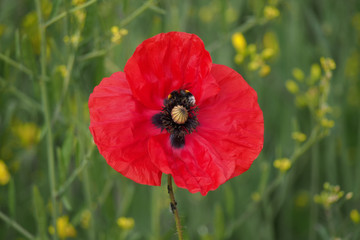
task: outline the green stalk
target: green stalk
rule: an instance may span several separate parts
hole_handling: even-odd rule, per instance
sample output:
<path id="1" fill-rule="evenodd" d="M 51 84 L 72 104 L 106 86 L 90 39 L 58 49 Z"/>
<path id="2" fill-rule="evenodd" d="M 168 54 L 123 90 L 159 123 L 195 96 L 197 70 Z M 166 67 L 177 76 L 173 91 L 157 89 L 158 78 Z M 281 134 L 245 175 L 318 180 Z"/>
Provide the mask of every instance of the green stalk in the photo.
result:
<path id="1" fill-rule="evenodd" d="M 1 219 L 12 227 L 20 233 L 27 238 L 32 240 L 36 238 L 20 225 L 18 223 L 11 219 L 2 212 L 0 210 L 0 219 Z"/>
<path id="2" fill-rule="evenodd" d="M 5 55 L 1 53 L 0 54 L 0 59 L 1 59 L 5 62 L 22 71 L 31 77 L 33 76 L 33 75 L 32 71 L 23 65 L 13 60 Z"/>
<path id="3" fill-rule="evenodd" d="M 49 108 L 47 87 L 45 82 L 46 76 L 46 35 L 41 8 L 40 0 L 36 0 L 36 7 L 37 11 L 39 28 L 40 32 L 40 65 L 41 69 L 40 82 L 40 86 L 42 106 L 43 111 L 45 120 L 45 125 L 47 129 L 46 140 L 47 152 L 48 170 L 48 174 L 50 185 L 51 198 L 52 206 L 52 222 L 55 231 L 53 237 L 55 239 L 57 239 L 57 235 L 56 222 L 58 214 L 57 213 L 56 187 L 55 176 L 54 161 L 55 163 L 53 144 L 53 140 Z"/>
<path id="4" fill-rule="evenodd" d="M 171 209 L 174 215 L 175 220 L 176 224 L 177 231 L 178 237 L 179 240 L 183 240 L 181 223 L 180 220 L 179 213 L 178 215 L 177 203 L 175 199 L 172 184 L 172 177 L 169 173 L 168 178 L 168 192 L 170 197 L 171 205 Z"/>

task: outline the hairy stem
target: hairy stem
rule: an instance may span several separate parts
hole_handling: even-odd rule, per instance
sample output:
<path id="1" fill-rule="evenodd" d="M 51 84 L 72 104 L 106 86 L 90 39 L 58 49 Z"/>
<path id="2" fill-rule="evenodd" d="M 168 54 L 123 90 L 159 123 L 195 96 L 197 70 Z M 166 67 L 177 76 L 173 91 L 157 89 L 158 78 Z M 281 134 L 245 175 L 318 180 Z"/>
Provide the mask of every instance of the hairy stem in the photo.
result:
<path id="1" fill-rule="evenodd" d="M 178 212 L 177 207 L 177 203 L 175 200 L 174 194 L 172 186 L 172 178 L 170 174 L 168 176 L 168 191 L 170 198 L 170 204 L 172 212 L 173 212 L 176 224 L 177 231 L 179 240 L 183 240 L 182 233 L 182 229 Z"/>

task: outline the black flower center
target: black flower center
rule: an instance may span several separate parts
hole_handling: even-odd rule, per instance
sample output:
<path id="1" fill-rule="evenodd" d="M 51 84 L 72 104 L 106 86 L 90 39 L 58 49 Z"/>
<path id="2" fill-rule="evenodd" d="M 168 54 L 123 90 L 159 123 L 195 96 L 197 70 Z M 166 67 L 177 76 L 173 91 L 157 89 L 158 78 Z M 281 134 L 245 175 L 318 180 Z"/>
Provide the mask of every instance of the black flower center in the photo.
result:
<path id="1" fill-rule="evenodd" d="M 168 98 L 164 100 L 164 107 L 160 113 L 156 114 L 152 117 L 152 123 L 163 131 L 164 129 L 170 134 L 170 138 L 171 144 L 174 148 L 182 148 L 185 144 L 185 135 L 192 133 L 196 128 L 199 124 L 197 117 L 198 106 L 197 108 L 196 104 L 195 97 L 188 91 L 183 89 L 174 91 L 169 94 Z"/>

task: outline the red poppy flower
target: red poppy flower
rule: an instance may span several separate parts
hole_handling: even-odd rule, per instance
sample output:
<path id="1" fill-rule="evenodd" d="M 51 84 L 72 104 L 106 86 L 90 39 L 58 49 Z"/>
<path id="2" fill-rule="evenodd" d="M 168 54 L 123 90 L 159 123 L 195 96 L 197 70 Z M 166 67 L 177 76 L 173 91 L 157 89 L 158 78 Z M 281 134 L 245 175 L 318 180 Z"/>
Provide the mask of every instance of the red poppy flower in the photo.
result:
<path id="1" fill-rule="evenodd" d="M 99 150 L 112 168 L 138 183 L 150 185 L 160 185 L 162 173 L 171 174 L 177 186 L 188 189 L 191 193 L 200 192 L 205 196 L 209 190 L 214 190 L 229 179 L 239 175 L 248 169 L 263 147 L 263 114 L 257 102 L 257 94 L 237 72 L 223 65 L 213 64 L 209 54 L 205 49 L 202 40 L 194 34 L 178 32 L 171 32 L 160 34 L 146 40 L 138 46 L 133 55 L 126 64 L 123 72 L 116 72 L 108 78 L 104 78 L 91 95 L 89 100 L 90 118 L 90 131 Z"/>

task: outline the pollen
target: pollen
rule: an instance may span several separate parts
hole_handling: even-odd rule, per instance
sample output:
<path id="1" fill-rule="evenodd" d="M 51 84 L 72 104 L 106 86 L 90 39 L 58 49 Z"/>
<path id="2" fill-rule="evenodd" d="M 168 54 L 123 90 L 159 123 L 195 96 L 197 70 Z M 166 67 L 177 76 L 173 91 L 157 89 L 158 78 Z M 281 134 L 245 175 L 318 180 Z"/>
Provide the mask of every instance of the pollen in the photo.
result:
<path id="1" fill-rule="evenodd" d="M 183 124 L 187 121 L 188 117 L 188 113 L 187 109 L 184 106 L 178 105 L 174 107 L 171 112 L 171 116 L 174 122 L 178 124 Z"/>

